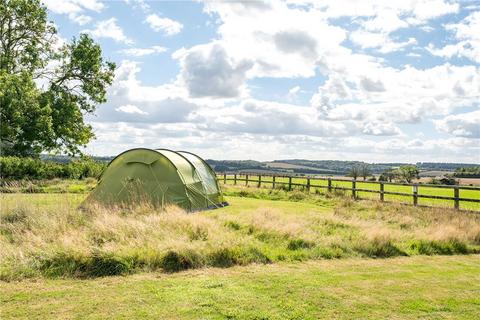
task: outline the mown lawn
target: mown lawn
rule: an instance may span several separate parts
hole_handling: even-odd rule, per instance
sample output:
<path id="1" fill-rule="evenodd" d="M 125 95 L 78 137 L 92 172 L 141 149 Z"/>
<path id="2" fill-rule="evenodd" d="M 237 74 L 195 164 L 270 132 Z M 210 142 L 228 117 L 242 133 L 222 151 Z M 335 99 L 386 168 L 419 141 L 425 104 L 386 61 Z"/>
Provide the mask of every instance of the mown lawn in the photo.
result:
<path id="1" fill-rule="evenodd" d="M 465 256 L 407 257 L 387 259 L 354 259 L 284 263 L 272 265 L 254 265 L 224 269 L 217 268 L 194 270 L 173 274 L 150 273 L 119 277 L 111 277 L 86 280 L 38 279 L 15 282 L 0 282 L 0 319 L 216 319 L 420 319 L 477 319 L 480 312 L 480 255 Z"/>

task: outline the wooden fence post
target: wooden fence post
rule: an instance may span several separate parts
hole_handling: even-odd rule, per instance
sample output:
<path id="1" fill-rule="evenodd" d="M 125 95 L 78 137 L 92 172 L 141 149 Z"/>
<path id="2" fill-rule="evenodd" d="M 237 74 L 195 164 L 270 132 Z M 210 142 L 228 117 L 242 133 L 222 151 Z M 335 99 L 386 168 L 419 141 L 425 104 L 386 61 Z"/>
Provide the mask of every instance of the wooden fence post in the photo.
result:
<path id="1" fill-rule="evenodd" d="M 234 174 L 234 185 L 238 184 L 237 183 L 237 174 Z"/>
<path id="2" fill-rule="evenodd" d="M 225 172 L 224 175 L 224 184 L 228 183 L 227 182 L 226 178 L 227 174 Z"/>
<path id="3" fill-rule="evenodd" d="M 331 178 L 328 178 L 328 190 L 327 188 L 328 192 L 331 192 L 332 188 L 332 183 Z"/>
<path id="4" fill-rule="evenodd" d="M 356 180 L 352 180 L 352 195 L 353 199 L 356 199 Z"/>
<path id="5" fill-rule="evenodd" d="M 291 191 L 292 189 L 292 178 L 290 175 L 289 177 L 288 190 Z"/>
<path id="6" fill-rule="evenodd" d="M 380 201 L 384 201 L 384 186 L 383 182 L 380 182 Z"/>
<path id="7" fill-rule="evenodd" d="M 245 177 L 246 177 L 245 180 L 245 185 L 248 186 L 248 174 L 246 174 Z"/>
<path id="8" fill-rule="evenodd" d="M 310 186 L 311 188 L 310 183 L 310 178 L 307 178 L 307 191 L 310 192 Z"/>
<path id="9" fill-rule="evenodd" d="M 261 176 L 259 173 L 258 182 L 258 188 L 262 187 L 261 186 Z"/>
<path id="10" fill-rule="evenodd" d="M 418 202 L 418 187 L 415 183 L 412 187 L 413 195 L 413 205 L 416 206 L 417 206 Z"/>
<path id="11" fill-rule="evenodd" d="M 459 198 L 459 188 L 460 187 L 456 186 L 454 188 L 454 208 L 458 210 L 460 208 L 459 201 L 460 203 Z"/>
<path id="12" fill-rule="evenodd" d="M 272 189 L 275 189 L 275 182 L 276 178 L 277 177 L 273 176 L 272 187 Z"/>

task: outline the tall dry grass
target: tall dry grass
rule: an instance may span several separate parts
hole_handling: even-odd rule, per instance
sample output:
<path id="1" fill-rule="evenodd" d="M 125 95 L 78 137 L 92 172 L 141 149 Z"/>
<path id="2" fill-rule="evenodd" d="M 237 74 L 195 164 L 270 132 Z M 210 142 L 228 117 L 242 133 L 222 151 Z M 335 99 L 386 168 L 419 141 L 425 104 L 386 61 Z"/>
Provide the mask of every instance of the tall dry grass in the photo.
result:
<path id="1" fill-rule="evenodd" d="M 29 197 L 14 195 L 2 195 L 0 213 L 0 278 L 5 280 L 36 276 L 61 277 L 90 277 L 156 270 L 170 272 L 206 266 L 224 267 L 254 263 L 268 263 L 277 261 L 351 257 L 385 257 L 420 254 L 460 254 L 480 252 L 480 215 L 457 212 L 446 209 L 415 208 L 392 204 L 385 205 L 372 202 L 356 202 L 337 197 L 323 207 L 314 198 L 311 203 L 288 206 L 278 202 L 256 205 L 256 199 L 249 200 L 249 209 L 239 208 L 234 199 L 231 207 L 206 212 L 188 213 L 176 207 L 169 207 L 163 211 L 145 204 L 130 208 L 106 208 L 96 205 L 90 205 L 80 210 L 69 199 L 68 195 L 49 195 L 51 202 L 31 201 Z M 310 195 L 297 198 L 305 202 Z"/>

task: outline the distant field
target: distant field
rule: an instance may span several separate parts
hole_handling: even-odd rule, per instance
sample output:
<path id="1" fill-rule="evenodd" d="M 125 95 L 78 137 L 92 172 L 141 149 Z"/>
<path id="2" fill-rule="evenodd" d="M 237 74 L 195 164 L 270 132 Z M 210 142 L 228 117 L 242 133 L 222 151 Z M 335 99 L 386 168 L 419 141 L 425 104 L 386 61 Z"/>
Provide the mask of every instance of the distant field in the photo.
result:
<path id="1" fill-rule="evenodd" d="M 454 196 L 453 189 L 446 189 L 418 185 L 418 195 L 430 195 L 452 197 Z M 418 198 L 418 205 L 439 206 L 453 208 L 453 200 L 434 199 Z M 384 185 L 384 191 L 391 192 L 405 193 L 412 194 L 412 186 L 388 185 Z M 316 180 L 312 179 L 310 192 L 315 193 L 326 194 L 326 188 L 315 188 L 319 186 L 325 187 L 329 183 L 325 180 Z M 393 202 L 412 203 L 412 196 L 389 195 L 385 195 L 383 200 Z M 356 188 L 362 189 L 379 191 L 380 187 L 378 183 L 373 183 L 357 181 Z M 480 199 L 480 190 L 461 190 L 459 192 L 459 196 L 465 198 Z M 460 202 L 460 208 L 466 210 L 480 210 L 480 203 L 468 202 Z M 379 194 L 366 192 L 357 192 L 358 197 L 365 199 L 379 199 Z M 332 181 L 332 187 L 340 187 L 351 188 L 352 183 L 348 181 Z M 262 178 L 262 187 L 271 188 L 273 179 L 274 178 L 266 176 Z M 306 178 L 300 177 L 294 177 L 291 183 L 306 184 Z M 288 178 L 277 177 L 275 182 L 288 183 Z M 250 175 L 249 180 L 258 180 L 258 176 Z M 253 181 L 248 184 L 255 187 L 259 184 Z M 349 195 L 352 191 L 337 191 Z M 238 185 L 245 185 L 245 181 L 238 181 Z M 230 180 L 226 185 L 233 185 L 234 181 Z M 233 175 L 228 175 L 227 179 L 233 179 Z M 223 183 L 221 176 L 219 182 Z M 244 175 L 238 178 L 245 178 Z M 278 187 L 282 187 L 279 183 Z"/>
<path id="2" fill-rule="evenodd" d="M 451 171 L 441 171 L 439 170 L 435 171 L 431 170 L 433 171 L 421 171 L 419 174 L 420 177 L 434 177 L 443 176 L 447 174 L 452 174 L 455 172 Z"/>
<path id="3" fill-rule="evenodd" d="M 306 169 L 321 172 L 334 172 L 336 171 L 322 168 L 308 166 L 292 164 L 288 163 L 278 162 L 267 162 L 265 163 L 267 168 L 286 169 Z"/>

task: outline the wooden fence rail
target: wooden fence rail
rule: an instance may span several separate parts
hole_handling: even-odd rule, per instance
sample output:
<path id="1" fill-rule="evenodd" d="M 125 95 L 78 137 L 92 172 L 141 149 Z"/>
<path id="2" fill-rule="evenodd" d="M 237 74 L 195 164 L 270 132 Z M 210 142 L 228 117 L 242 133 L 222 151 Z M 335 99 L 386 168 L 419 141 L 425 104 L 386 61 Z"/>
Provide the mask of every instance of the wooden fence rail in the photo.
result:
<path id="1" fill-rule="evenodd" d="M 329 193 L 335 190 L 350 191 L 354 199 L 360 199 L 358 192 L 362 192 L 379 194 L 379 201 L 385 201 L 385 195 L 394 195 L 399 196 L 412 197 L 412 202 L 414 206 L 418 206 L 418 199 L 421 198 L 453 201 L 454 209 L 460 209 L 460 202 L 480 203 L 480 187 L 454 185 L 414 184 L 401 183 L 377 181 L 362 181 L 350 179 L 313 177 L 290 176 L 280 175 L 253 174 L 247 173 L 237 174 L 217 173 L 217 179 L 225 184 L 229 181 L 233 181 L 234 186 L 244 182 L 247 187 L 249 183 L 255 183 L 255 186 L 259 187 L 270 184 L 274 188 L 281 186 L 291 191 L 293 187 L 301 187 L 309 192 L 313 188 L 326 189 Z M 453 197 L 449 196 L 420 194 L 418 191 L 419 187 L 425 188 L 426 187 L 430 188 L 449 189 L 453 190 Z M 385 190 L 385 185 L 404 186 L 412 187 L 412 193 L 397 192 Z M 478 191 L 479 199 L 473 198 L 460 197 L 460 190 L 473 190 Z M 378 184 L 380 189 L 376 190 L 357 187 L 357 183 Z M 351 183 L 351 187 L 332 185 L 332 182 Z M 312 181 L 327 181 L 327 185 L 322 185 L 312 184 Z M 303 179 L 305 183 L 294 182 L 293 179 Z M 286 179 L 280 182 L 279 178 Z"/>

